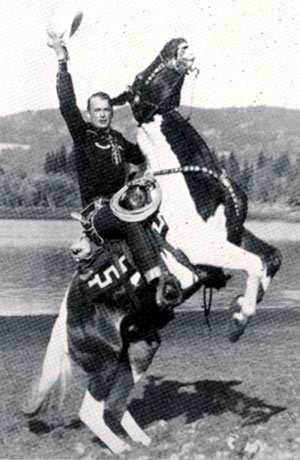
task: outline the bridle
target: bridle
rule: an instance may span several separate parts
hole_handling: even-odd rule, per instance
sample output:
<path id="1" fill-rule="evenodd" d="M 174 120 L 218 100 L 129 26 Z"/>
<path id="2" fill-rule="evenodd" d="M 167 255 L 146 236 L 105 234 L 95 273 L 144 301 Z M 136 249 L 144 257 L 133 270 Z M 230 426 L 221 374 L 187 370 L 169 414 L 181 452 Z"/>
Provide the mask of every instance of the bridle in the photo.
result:
<path id="1" fill-rule="evenodd" d="M 158 112 L 162 107 L 164 103 L 178 83 L 176 80 L 171 86 L 170 84 L 169 94 L 164 97 L 159 104 L 153 103 L 147 99 L 141 98 L 137 105 L 142 102 L 150 107 L 154 107 L 147 116 L 142 123 L 146 123 L 150 121 L 157 111 Z M 186 121 L 190 120 L 191 118 L 193 107 L 194 96 L 196 80 L 200 74 L 200 70 L 196 67 L 186 71 L 185 74 L 188 74 L 189 71 L 194 73 L 193 85 L 192 90 L 188 116 L 186 117 Z M 158 67 L 159 71 L 163 68 L 168 68 L 168 66 L 164 64 L 162 68 Z M 167 112 L 171 112 L 177 108 L 175 107 Z M 175 68 L 178 74 L 181 74 Z M 152 81 L 153 77 L 150 81 Z"/>

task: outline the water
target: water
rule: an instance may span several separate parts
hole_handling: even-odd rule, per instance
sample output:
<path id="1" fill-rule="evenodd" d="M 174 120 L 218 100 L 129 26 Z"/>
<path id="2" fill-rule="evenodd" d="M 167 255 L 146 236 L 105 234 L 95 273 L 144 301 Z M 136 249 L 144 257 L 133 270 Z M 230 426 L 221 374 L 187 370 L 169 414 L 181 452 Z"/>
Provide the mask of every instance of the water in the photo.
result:
<path id="1" fill-rule="evenodd" d="M 77 222 L 67 221 L 1 220 L 0 231 L 0 268 L 1 272 L 0 287 L 2 294 L 0 302 L 0 315 L 16 315 L 50 313 L 57 313 L 64 294 L 74 270 L 74 262 L 70 254 L 69 248 L 73 240 L 80 234 L 81 228 Z"/>
<path id="2" fill-rule="evenodd" d="M 69 251 L 72 241 L 80 234 L 81 228 L 77 222 L 70 221 L 16 220 L 1 220 L 0 231 L 0 268 L 1 272 L 0 287 L 2 295 L 0 302 L 0 315 L 53 314 L 57 313 L 66 289 L 73 273 L 75 265 Z M 284 257 L 284 262 L 264 300 L 263 306 L 294 307 L 299 306 L 300 302 L 299 277 L 300 271 L 300 224 L 294 223 L 285 223 L 277 221 L 267 222 L 250 221 L 246 226 L 258 236 L 274 244 L 282 250 Z M 243 275 L 235 275 L 234 280 L 230 282 L 227 289 L 215 294 L 214 299 L 214 305 L 221 307 L 227 307 L 234 295 L 241 292 L 240 285 L 244 280 Z M 196 294 L 187 303 L 188 308 L 193 308 L 202 304 L 202 295 Z"/>

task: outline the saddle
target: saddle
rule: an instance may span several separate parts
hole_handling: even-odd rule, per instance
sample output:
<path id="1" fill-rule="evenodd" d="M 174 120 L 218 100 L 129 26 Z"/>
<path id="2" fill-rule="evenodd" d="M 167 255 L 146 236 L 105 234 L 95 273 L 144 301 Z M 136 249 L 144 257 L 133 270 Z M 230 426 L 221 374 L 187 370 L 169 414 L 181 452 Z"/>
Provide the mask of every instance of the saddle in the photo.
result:
<path id="1" fill-rule="evenodd" d="M 102 295 L 105 291 L 109 291 L 113 303 L 119 304 L 119 297 L 124 302 L 124 298 L 128 296 L 128 304 L 133 304 L 136 311 L 143 310 L 137 291 L 137 286 L 133 286 L 129 278 L 135 274 L 142 278 L 136 269 L 129 250 L 125 242 L 117 241 L 105 241 L 97 232 L 93 224 L 93 217 L 101 205 L 107 205 L 107 201 L 98 200 L 82 213 L 72 213 L 72 217 L 80 221 L 84 229 L 81 238 L 72 245 L 71 249 L 73 257 L 77 263 L 78 274 L 82 282 L 91 283 L 94 278 L 98 276 L 98 282 L 94 284 L 97 295 Z M 143 221 L 154 222 L 161 200 L 161 191 L 153 177 L 148 176 L 141 179 L 137 179 L 128 184 L 115 194 L 110 201 L 110 205 L 113 212 L 120 219 L 128 222 Z M 226 285 L 228 278 L 221 269 L 213 267 L 193 266 L 181 250 L 173 248 L 165 239 L 167 228 L 165 221 L 164 226 L 156 225 L 154 230 L 149 229 L 155 245 L 160 252 L 167 249 L 179 263 L 185 266 L 195 274 L 197 283 L 206 287 L 219 289 Z M 150 292 L 149 304 L 155 303 L 159 310 L 170 309 L 182 303 L 183 295 L 180 283 L 168 270 L 165 264 L 161 261 L 162 274 L 159 280 L 155 284 L 142 287 L 143 292 Z M 160 226 L 160 232 L 156 229 Z M 156 296 L 152 297 L 155 291 Z"/>

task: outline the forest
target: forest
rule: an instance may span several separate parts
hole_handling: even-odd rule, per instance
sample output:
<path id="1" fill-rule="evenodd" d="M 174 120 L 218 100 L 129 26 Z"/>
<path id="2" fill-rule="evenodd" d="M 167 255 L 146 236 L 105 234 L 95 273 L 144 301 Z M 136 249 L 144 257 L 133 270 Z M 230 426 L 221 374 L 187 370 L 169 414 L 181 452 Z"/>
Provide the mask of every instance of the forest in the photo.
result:
<path id="1" fill-rule="evenodd" d="M 8 170 L 0 167 L 0 206 L 13 208 L 22 207 L 38 207 L 54 209 L 61 207 L 76 208 L 80 207 L 80 202 L 73 151 L 68 151 L 63 144 L 58 150 L 46 152 L 42 171 L 37 174 L 31 174 L 19 168 L 12 168 Z M 259 154 L 255 163 L 251 165 L 248 160 L 240 161 L 234 152 L 224 155 L 219 155 L 220 163 L 230 177 L 245 189 L 250 200 L 263 203 L 270 203 L 279 202 L 294 206 L 300 206 L 300 182 L 299 178 L 300 162 L 300 156 L 295 163 L 290 158 L 288 152 L 276 159 L 267 157 L 262 150 Z"/>
<path id="2" fill-rule="evenodd" d="M 247 192 L 250 202 L 260 204 L 272 204 L 277 203 L 297 208 L 300 204 L 300 181 L 299 177 L 300 155 L 300 111 L 295 111 L 276 108 L 260 107 L 262 108 L 207 110 L 209 109 L 194 109 L 193 120 L 195 128 L 199 131 L 230 177 L 242 186 Z M 43 215 L 50 211 L 51 216 L 64 215 L 62 210 L 80 210 L 80 201 L 72 143 L 64 123 L 57 109 L 44 111 L 28 112 L 0 118 L 0 207 L 1 215 L 15 215 L 17 210 L 23 215 L 21 211 L 32 210 L 40 211 Z M 136 128 L 127 111 L 121 110 L 114 116 L 115 128 L 120 130 L 129 140 L 135 140 Z"/>

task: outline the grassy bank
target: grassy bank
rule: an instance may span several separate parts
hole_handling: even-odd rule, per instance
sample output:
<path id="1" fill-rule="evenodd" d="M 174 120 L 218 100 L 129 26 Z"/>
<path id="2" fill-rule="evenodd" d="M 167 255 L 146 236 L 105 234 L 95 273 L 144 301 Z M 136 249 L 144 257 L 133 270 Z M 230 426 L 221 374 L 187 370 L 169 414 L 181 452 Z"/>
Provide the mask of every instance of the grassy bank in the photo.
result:
<path id="1" fill-rule="evenodd" d="M 226 336 L 227 312 L 213 311 L 211 317 L 211 332 L 206 326 L 202 312 L 181 312 L 162 332 L 162 344 L 146 376 L 133 393 L 129 404 L 132 414 L 153 440 L 151 446 L 147 448 L 132 444 L 132 451 L 122 456 L 123 460 L 210 460 L 235 459 L 276 460 L 299 459 L 300 445 L 299 427 L 300 411 L 299 383 L 300 377 L 299 332 L 300 314 L 297 309 L 261 309 L 238 344 L 230 344 Z M 86 385 L 85 377 L 76 367 L 69 396 L 60 415 L 50 406 L 50 412 L 26 419 L 20 409 L 24 394 L 34 374 L 40 368 L 55 317 L 41 316 L 36 317 L 0 317 L 1 416 L 0 423 L 0 459 L 68 459 L 117 460 L 114 456 L 101 446 L 90 431 L 79 422 L 77 415 Z"/>
<path id="2" fill-rule="evenodd" d="M 282 220 L 288 222 L 300 222 L 300 207 L 292 207 L 284 203 L 256 203 L 250 202 L 249 204 L 248 219 L 269 220 Z"/>
<path id="3" fill-rule="evenodd" d="M 0 207 L 0 219 L 35 219 L 56 220 L 60 219 L 63 220 L 70 219 L 71 212 L 79 212 L 81 209 L 69 208 L 58 208 L 54 209 L 38 207 L 24 207 L 14 208 Z M 248 219 L 271 220 L 283 220 L 287 222 L 300 222 L 300 207 L 293 207 L 280 203 L 263 203 L 255 202 L 257 203 L 250 202 L 249 204 Z"/>
<path id="4" fill-rule="evenodd" d="M 58 208 L 54 209 L 39 207 L 20 207 L 14 208 L 4 207 L 0 207 L 0 219 L 31 219 L 56 220 L 62 220 L 71 219 L 70 214 L 75 211 L 77 212 L 81 210 L 72 208 Z"/>

